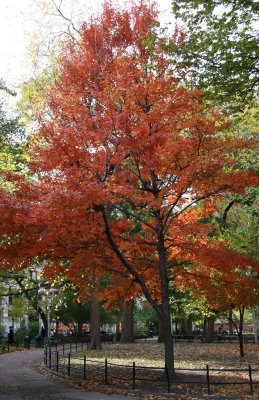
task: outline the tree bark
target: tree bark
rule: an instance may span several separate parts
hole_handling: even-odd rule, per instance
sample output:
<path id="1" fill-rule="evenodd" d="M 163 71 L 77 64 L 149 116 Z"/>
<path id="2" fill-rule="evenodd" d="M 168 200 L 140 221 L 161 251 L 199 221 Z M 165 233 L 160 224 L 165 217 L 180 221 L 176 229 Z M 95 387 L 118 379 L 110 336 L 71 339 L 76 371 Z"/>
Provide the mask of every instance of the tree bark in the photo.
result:
<path id="1" fill-rule="evenodd" d="M 78 331 L 78 335 L 82 335 L 83 327 L 83 320 L 82 309 L 82 305 L 81 303 L 77 303 L 77 322 L 78 326 L 77 331 Z"/>
<path id="2" fill-rule="evenodd" d="M 90 347 L 89 345 L 90 350 L 98 349 L 102 348 L 101 344 L 100 327 L 100 306 L 99 302 L 95 296 L 93 295 L 91 302 L 91 306 L 90 327 L 90 332 L 91 336 Z"/>
<path id="3" fill-rule="evenodd" d="M 133 301 L 131 300 L 125 300 L 123 306 L 122 327 L 120 342 L 123 343 L 133 343 L 134 341 L 133 326 Z"/>
<path id="4" fill-rule="evenodd" d="M 46 332 L 48 332 L 48 323 L 46 314 L 42 308 L 41 307 L 37 307 L 37 311 L 40 316 L 41 320 L 42 320 L 43 326 Z"/>
<path id="5" fill-rule="evenodd" d="M 233 312 L 232 307 L 229 311 L 228 319 L 229 321 L 229 334 L 232 335 L 233 335 L 234 331 L 233 330 Z"/>
<path id="6" fill-rule="evenodd" d="M 160 343 L 164 343 L 165 341 L 165 337 L 164 330 L 163 321 L 160 315 L 158 318 L 158 342 Z"/>
<path id="7" fill-rule="evenodd" d="M 170 303 L 169 305 L 169 279 L 167 273 L 167 254 L 164 242 L 164 236 L 162 226 L 162 219 L 158 214 L 157 233 L 157 247 L 159 258 L 159 268 L 161 287 L 161 296 L 162 300 L 160 310 L 161 308 L 161 315 L 163 323 L 163 327 L 165 342 L 164 340 L 165 358 L 165 369 L 168 377 L 171 382 L 175 378 L 174 356 L 174 349 L 173 338 L 171 328 Z"/>
<path id="8" fill-rule="evenodd" d="M 243 335 L 243 331 L 244 313 L 245 309 L 242 305 L 239 309 L 239 313 L 240 319 L 239 323 L 238 336 L 239 340 L 240 356 L 241 357 L 243 358 L 244 356 L 244 346 Z"/>
<path id="9" fill-rule="evenodd" d="M 214 325 L 215 319 L 214 315 L 213 315 L 209 317 L 205 317 L 205 325 L 204 323 L 205 329 L 204 333 L 205 335 L 205 342 L 208 343 L 212 343 L 214 338 Z"/>
<path id="10" fill-rule="evenodd" d="M 191 335 L 192 333 L 192 316 L 186 316 L 184 309 L 181 304 L 178 307 L 180 315 L 180 331 L 181 335 Z"/>
<path id="11" fill-rule="evenodd" d="M 167 375 L 171 382 L 173 380 L 175 376 L 174 361 L 174 351 L 173 338 L 171 330 L 171 322 L 170 315 L 169 298 L 168 300 L 165 291 L 166 293 L 166 288 L 164 288 L 163 292 L 164 292 L 162 305 L 163 321 L 164 336 L 165 340 L 164 342 L 165 358 L 165 367 L 167 374 Z"/>

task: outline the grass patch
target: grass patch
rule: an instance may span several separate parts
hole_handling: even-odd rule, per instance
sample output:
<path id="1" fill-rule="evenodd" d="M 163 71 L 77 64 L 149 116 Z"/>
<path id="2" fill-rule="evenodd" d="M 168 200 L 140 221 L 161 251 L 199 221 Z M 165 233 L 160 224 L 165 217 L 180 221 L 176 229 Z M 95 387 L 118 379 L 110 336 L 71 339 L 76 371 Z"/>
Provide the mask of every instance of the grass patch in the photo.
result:
<path id="1" fill-rule="evenodd" d="M 167 385 L 164 372 L 164 345 L 159 343 L 143 343 L 124 344 L 114 343 L 110 344 L 104 343 L 102 350 L 84 350 L 71 354 L 71 377 L 77 380 L 76 385 L 90 391 L 100 390 L 106 393 L 129 394 L 132 389 L 132 366 L 134 361 L 136 366 L 136 388 L 142 392 L 138 396 L 148 400 L 161 399 L 167 391 Z M 259 371 L 253 371 L 259 368 L 258 346 L 254 344 L 245 344 L 245 357 L 240 359 L 238 343 L 175 343 L 175 352 L 176 381 L 172 382 L 173 391 L 176 395 L 174 399 L 195 399 L 207 394 L 206 371 L 206 363 L 210 368 L 210 378 L 212 394 L 224 399 L 231 399 L 248 400 L 250 391 L 249 382 L 248 364 L 252 366 L 252 374 L 254 395 L 259 395 L 259 381 Z M 104 385 L 105 358 L 108 362 L 108 385 Z M 86 379 L 82 380 L 82 374 L 84 370 L 84 355 L 86 359 Z M 67 353 L 63 358 L 64 365 L 68 365 Z M 188 371 L 179 371 L 179 369 L 188 369 Z M 230 371 L 237 368 L 242 371 Z M 224 386 L 217 383 L 225 382 Z M 146 367 L 153 367 L 150 371 Z"/>
<path id="2" fill-rule="evenodd" d="M 255 368 L 259 368 L 259 357 L 258 346 L 255 344 L 245 344 L 245 358 L 239 358 L 239 348 L 237 343 L 214 343 L 210 344 L 202 343 L 175 343 L 175 368 L 203 368 L 207 364 L 212 368 L 247 368 L 248 364 Z M 125 365 L 132 365 L 133 361 L 140 366 L 146 366 L 163 368 L 164 364 L 164 346 L 160 343 L 147 343 L 119 344 L 104 344 L 102 350 L 87 350 L 77 353 L 77 355 L 86 355 L 87 359 L 91 359 L 94 361 L 103 361 L 106 357 L 110 363 Z"/>

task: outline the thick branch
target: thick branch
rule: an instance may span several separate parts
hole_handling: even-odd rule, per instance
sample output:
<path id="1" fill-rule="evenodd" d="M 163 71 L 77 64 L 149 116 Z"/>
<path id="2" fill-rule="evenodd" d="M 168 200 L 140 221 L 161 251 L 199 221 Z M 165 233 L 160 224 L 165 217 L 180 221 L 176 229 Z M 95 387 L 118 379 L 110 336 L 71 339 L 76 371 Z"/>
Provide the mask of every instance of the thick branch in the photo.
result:
<path id="1" fill-rule="evenodd" d="M 104 222 L 106 230 L 105 231 L 109 244 L 110 243 L 111 247 L 117 256 L 118 258 L 127 269 L 130 273 L 140 285 L 145 296 L 148 302 L 154 307 L 157 312 L 161 315 L 161 311 L 159 306 L 157 302 L 151 296 L 143 278 L 141 276 L 135 269 L 127 260 L 118 247 L 113 238 L 111 232 L 107 216 L 104 207 L 103 207 L 102 211 L 102 215 Z"/>

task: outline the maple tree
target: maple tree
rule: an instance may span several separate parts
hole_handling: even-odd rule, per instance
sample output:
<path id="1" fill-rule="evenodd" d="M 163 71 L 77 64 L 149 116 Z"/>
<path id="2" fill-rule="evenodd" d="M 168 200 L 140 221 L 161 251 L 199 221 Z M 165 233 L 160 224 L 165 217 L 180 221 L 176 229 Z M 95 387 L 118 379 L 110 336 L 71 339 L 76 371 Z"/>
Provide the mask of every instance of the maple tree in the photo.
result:
<path id="1" fill-rule="evenodd" d="M 177 276 L 176 281 L 177 286 L 185 290 L 187 286 L 195 300 L 203 300 L 208 307 L 209 315 L 213 316 L 215 312 L 219 312 L 228 314 L 230 309 L 237 310 L 239 314 L 239 328 L 235 323 L 239 339 L 240 352 L 240 356 L 244 358 L 243 333 L 243 329 L 244 309 L 259 304 L 258 294 L 259 290 L 258 272 L 259 270 L 258 265 L 254 264 L 254 268 L 246 266 L 243 259 L 239 257 L 239 261 L 234 259 L 238 253 L 233 253 L 232 250 L 222 247 L 222 239 L 217 242 L 218 249 L 218 256 L 214 257 L 210 254 L 211 262 L 198 265 L 191 261 L 193 257 L 193 248 L 189 254 L 187 252 L 184 257 L 189 260 L 189 267 L 182 273 Z M 202 257 L 207 257 L 210 252 L 217 251 L 216 248 L 210 248 L 209 242 L 206 249 L 200 249 L 197 251 L 204 253 Z"/>
<path id="2" fill-rule="evenodd" d="M 31 180 L 9 176 L 10 180 L 16 180 L 17 190 L 6 195 L 10 199 L 1 204 L 2 211 L 8 209 L 9 213 L 1 233 L 14 238 L 1 248 L 1 261 L 12 260 L 20 269 L 29 258 L 36 254 L 49 260 L 46 270 L 47 277 L 67 276 L 81 291 L 83 296 L 93 276 L 110 276 L 110 284 L 102 291 L 113 300 L 124 292 L 124 298 L 128 300 L 142 293 L 157 312 L 164 329 L 165 341 L 165 365 L 171 379 L 174 373 L 174 355 L 170 321 L 169 282 L 185 272 L 190 263 L 216 269 L 219 262 L 227 268 L 254 266 L 256 262 L 250 258 L 237 255 L 210 239 L 211 225 L 204 222 L 215 210 L 215 200 L 228 192 L 243 193 L 246 186 L 255 184 L 257 178 L 255 173 L 237 170 L 238 156 L 248 147 L 254 145 L 252 141 L 230 137 L 224 131 L 230 125 L 220 114 L 204 108 L 200 91 L 186 89 L 174 78 L 172 63 L 164 47 L 169 39 L 159 31 L 156 7 L 141 1 L 125 9 L 118 9 L 109 2 L 105 2 L 101 15 L 82 24 L 79 42 L 67 41 L 59 60 L 58 78 L 53 86 L 46 91 L 49 110 L 39 118 L 40 129 L 32 139 L 30 171 Z"/>

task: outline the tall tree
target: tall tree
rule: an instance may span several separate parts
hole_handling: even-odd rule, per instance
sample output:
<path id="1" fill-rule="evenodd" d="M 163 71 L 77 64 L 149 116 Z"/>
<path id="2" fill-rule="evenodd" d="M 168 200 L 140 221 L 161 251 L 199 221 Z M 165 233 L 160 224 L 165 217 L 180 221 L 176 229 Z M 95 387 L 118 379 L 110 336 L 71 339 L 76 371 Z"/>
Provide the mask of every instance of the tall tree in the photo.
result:
<path id="1" fill-rule="evenodd" d="M 256 263 L 252 259 L 237 255 L 210 239 L 209 234 L 213 227 L 203 221 L 215 211 L 214 201 L 229 192 L 243 193 L 247 184 L 255 184 L 256 175 L 238 170 L 236 156 L 254 142 L 228 137 L 223 130 L 230 125 L 218 113 L 204 109 L 199 91 L 193 91 L 181 86 L 178 80 L 172 77 L 172 65 L 164 45 L 169 39 L 158 35 L 158 21 L 155 7 L 142 1 L 126 9 L 120 10 L 105 2 L 101 15 L 82 24 L 79 44 L 72 41 L 67 43 L 60 57 L 59 79 L 47 95 L 49 112 L 41 116 L 39 131 L 33 140 L 31 170 L 38 178 L 32 182 L 17 182 L 17 191 L 12 194 L 12 231 L 6 222 L 5 229 L 17 239 L 3 245 L 0 254 L 2 260 L 8 259 L 20 266 L 21 261 L 37 253 L 46 256 L 51 261 L 46 268 L 52 276 L 69 275 L 76 286 L 91 280 L 94 270 L 96 277 L 109 273 L 112 289 L 122 286 L 143 294 L 157 312 L 164 329 L 165 341 L 165 365 L 172 380 L 174 373 L 174 356 L 169 303 L 169 284 L 189 264 L 216 266 L 228 259 L 228 268 L 243 268 Z M 10 209 L 10 205 L 5 202 L 1 209 Z M 17 217 L 13 210 L 20 210 Z"/>

